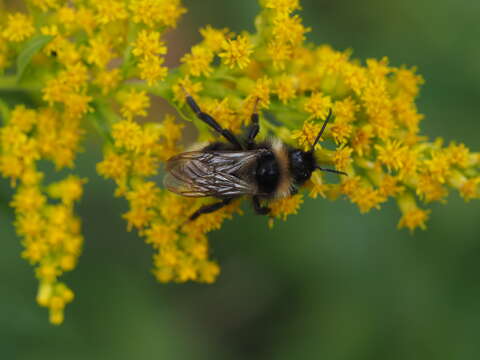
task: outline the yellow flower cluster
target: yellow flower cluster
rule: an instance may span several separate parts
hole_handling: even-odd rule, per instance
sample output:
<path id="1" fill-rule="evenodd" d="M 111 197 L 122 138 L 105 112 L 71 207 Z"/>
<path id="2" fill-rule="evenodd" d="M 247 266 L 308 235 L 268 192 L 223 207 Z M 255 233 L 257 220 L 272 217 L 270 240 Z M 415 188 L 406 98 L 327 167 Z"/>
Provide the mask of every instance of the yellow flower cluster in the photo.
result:
<path id="1" fill-rule="evenodd" d="M 69 164 L 76 145 L 75 136 L 71 136 L 71 144 L 58 137 L 61 133 L 68 137 L 70 133 L 69 124 L 50 108 L 35 110 L 27 109 L 23 106 L 18 106 L 11 112 L 8 124 L 0 129 L 0 171 L 2 175 L 11 179 L 12 185 L 16 186 L 16 192 L 10 204 L 14 209 L 16 217 L 15 226 L 18 235 L 22 237 L 23 252 L 22 256 L 34 266 L 36 275 L 40 283 L 37 298 L 39 305 L 50 308 L 50 322 L 57 324 L 63 322 L 63 311 L 65 304 L 73 300 L 73 292 L 58 278 L 66 271 L 71 271 L 75 266 L 81 251 L 83 240 L 80 230 L 80 220 L 74 213 L 74 204 L 82 195 L 83 180 L 71 175 L 60 181 L 51 183 L 47 187 L 43 183 L 43 173 L 38 170 L 37 161 L 42 158 L 52 160 L 59 168 Z"/>
<path id="2" fill-rule="evenodd" d="M 29 109 L 22 105 L 12 108 L 0 98 L 0 112 L 3 123 L 0 129 L 0 174 L 9 179 L 16 191 L 10 204 L 15 211 L 15 227 L 24 248 L 22 256 L 34 266 L 39 283 L 37 303 L 50 309 L 50 321 L 55 324 L 62 323 L 64 306 L 73 300 L 73 293 L 60 279 L 63 273 L 74 269 L 81 251 L 83 240 L 81 233 L 80 219 L 74 214 L 74 204 L 81 198 L 84 179 L 69 174 L 61 181 L 45 183 L 45 175 L 38 165 L 40 160 L 48 160 L 54 164 L 57 171 L 73 167 L 84 136 L 91 128 L 97 129 L 107 142 L 117 139 L 114 145 L 135 153 L 135 159 L 127 159 L 126 153 L 107 152 L 105 162 L 99 167 L 105 175 L 116 179 L 120 184 L 118 193 L 127 192 L 127 173 L 131 172 L 139 176 L 149 176 L 157 172 L 158 161 L 164 161 L 176 152 L 175 142 L 181 134 L 180 127 L 169 117 L 158 127 L 145 127 L 142 146 L 137 145 L 136 138 L 122 138 L 122 134 L 130 134 L 137 124 L 131 121 L 134 117 L 147 115 L 150 99 L 145 90 L 136 90 L 128 83 L 141 79 L 151 86 L 166 78 L 167 68 L 162 66 L 167 49 L 161 38 L 167 29 L 174 27 L 185 10 L 179 1 L 165 0 L 100 0 L 93 2 L 69 2 L 53 0 L 32 0 L 28 6 L 29 14 L 13 12 L 0 17 L 0 84 L 10 88 L 28 92 L 37 107 Z M 132 226 L 141 222 L 140 206 L 135 205 L 127 219 Z M 161 132 L 169 137 L 161 146 L 156 144 Z M 117 122 L 120 117 L 115 108 L 128 122 Z M 16 72 L 16 77 L 2 75 Z M 134 192 L 129 191 L 129 200 Z"/>
<path id="3" fill-rule="evenodd" d="M 211 283 L 219 272 L 219 267 L 208 258 L 208 245 L 206 233 L 219 228 L 223 220 L 231 217 L 233 212 L 238 210 L 238 203 L 229 206 L 218 212 L 203 216 L 194 223 L 187 221 L 192 212 L 205 202 L 201 200 L 183 199 L 160 188 L 155 182 L 145 179 L 156 174 L 160 163 L 181 150 L 176 145 L 182 134 L 182 125 L 175 123 L 172 117 L 168 117 L 160 124 L 149 124 L 142 126 L 130 120 L 124 120 L 117 123 L 112 127 L 113 144 L 107 152 L 105 158 L 97 167 L 99 173 L 105 177 L 113 179 L 118 185 L 117 195 L 125 197 L 129 201 L 130 209 L 124 216 L 128 223 L 128 229 L 135 228 L 155 250 L 153 271 L 157 279 L 162 282 L 174 281 L 181 282 L 192 280 Z"/>
<path id="4" fill-rule="evenodd" d="M 212 200 L 182 198 L 163 189 L 157 176 L 168 158 L 181 151 L 184 126 L 168 114 L 159 122 L 138 122 L 139 117 L 147 117 L 152 97 L 161 97 L 173 106 L 184 120 L 191 121 L 197 129 L 199 142 L 215 140 L 208 127 L 196 118 L 185 103 L 185 91 L 192 95 L 203 110 L 212 115 L 221 125 L 237 134 L 246 126 L 255 107 L 260 113 L 260 139 L 272 134 L 294 147 L 310 149 L 329 111 L 334 113 L 323 137 L 336 146 L 320 142 L 315 150 L 319 163 L 349 173 L 337 183 L 330 183 L 321 172 L 315 172 L 302 193 L 271 202 L 270 226 L 275 218 L 284 220 L 299 210 L 305 196 L 333 199 L 344 197 L 356 204 L 362 213 L 379 208 L 391 198 L 397 202 L 401 215 L 398 226 L 410 229 L 425 228 L 430 212 L 418 204 L 444 200 L 453 188 L 467 201 L 480 198 L 480 154 L 472 152 L 462 143 L 443 144 L 441 139 L 430 141 L 419 133 L 422 116 L 414 103 L 423 81 L 414 68 L 389 66 L 388 59 L 360 61 L 352 59 L 350 51 L 336 51 L 327 45 L 317 46 L 304 40 L 310 29 L 302 24 L 299 0 L 259 0 L 262 9 L 255 20 L 256 33 L 234 32 L 207 26 L 199 30 L 203 39 L 181 58 L 181 65 L 170 72 L 163 64 L 167 48 L 162 38 L 167 30 L 174 27 L 185 10 L 179 0 L 98 0 L 94 2 L 47 0 L 31 0 L 29 14 L 13 12 L 0 17 L 0 85 L 28 93 L 36 105 L 30 109 L 22 105 L 14 107 L 0 99 L 0 173 L 9 180 L 16 191 L 11 203 L 16 215 L 15 226 L 24 247 L 23 256 L 33 265 L 40 283 L 37 302 L 49 308 L 51 323 L 62 323 L 64 306 L 73 299 L 73 292 L 59 280 L 61 274 L 74 268 L 81 250 L 80 220 L 74 215 L 74 203 L 80 199 L 84 180 L 73 175 L 49 184 L 43 184 L 44 174 L 36 167 L 39 160 L 50 160 L 57 170 L 73 167 L 84 136 L 93 128 L 105 139 L 104 158 L 97 166 L 98 174 L 117 183 L 116 195 L 128 200 L 129 210 L 124 215 L 128 229 L 134 229 L 154 248 L 153 274 L 161 282 L 190 280 L 210 283 L 219 275 L 220 268 L 209 256 L 207 233 L 220 227 L 224 220 L 242 211 L 238 200 L 219 211 L 186 221 L 194 211 Z"/>

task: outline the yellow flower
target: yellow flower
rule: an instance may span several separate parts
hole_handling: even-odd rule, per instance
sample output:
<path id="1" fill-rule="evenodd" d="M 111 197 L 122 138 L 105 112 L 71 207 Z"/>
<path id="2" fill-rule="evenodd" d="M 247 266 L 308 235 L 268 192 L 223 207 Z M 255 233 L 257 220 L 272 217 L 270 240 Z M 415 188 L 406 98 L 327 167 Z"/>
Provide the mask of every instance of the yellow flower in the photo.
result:
<path id="1" fill-rule="evenodd" d="M 89 47 L 85 49 L 87 55 L 87 63 L 94 64 L 103 70 L 109 62 L 115 57 L 115 54 L 109 43 L 108 39 L 101 37 L 98 37 L 89 39 Z"/>
<path id="2" fill-rule="evenodd" d="M 134 43 L 132 52 L 135 56 L 139 57 L 148 58 L 155 57 L 158 55 L 163 55 L 167 53 L 167 49 L 163 41 L 160 40 L 160 33 L 156 31 L 147 30 L 143 30 L 139 32 Z"/>
<path id="3" fill-rule="evenodd" d="M 213 70 L 210 65 L 214 55 L 211 50 L 205 47 L 200 45 L 192 46 L 191 53 L 185 55 L 181 58 L 181 62 L 185 64 L 187 68 L 188 74 L 194 76 L 199 76 L 203 75 L 205 76 L 209 76 Z"/>
<path id="4" fill-rule="evenodd" d="M 13 13 L 7 15 L 7 23 L 4 28 L 2 32 L 3 37 L 10 41 L 15 42 L 19 42 L 23 41 L 33 35 L 35 30 L 32 18 L 28 16 L 21 13 Z"/>
<path id="5" fill-rule="evenodd" d="M 425 224 L 429 216 L 430 210 L 412 209 L 404 214 L 400 220 L 398 224 L 399 229 L 406 227 L 411 231 L 419 227 L 423 230 L 427 229 Z"/>
<path id="6" fill-rule="evenodd" d="M 275 80 L 275 89 L 274 91 L 277 95 L 280 101 L 285 104 L 290 100 L 294 98 L 296 94 L 296 90 L 294 78 L 286 75 L 283 75 Z"/>
<path id="7" fill-rule="evenodd" d="M 480 188 L 479 190 L 478 184 L 480 184 L 480 176 L 473 178 L 464 181 L 460 188 L 460 193 L 462 197 L 463 197 L 466 202 L 470 201 L 471 199 L 480 198 Z"/>
<path id="8" fill-rule="evenodd" d="M 190 94 L 195 100 L 197 98 L 197 94 L 204 88 L 201 82 L 192 82 L 188 76 L 184 78 L 177 81 L 173 86 L 174 98 L 176 102 L 180 103 L 184 103 L 186 94 L 186 93 Z"/>
<path id="9" fill-rule="evenodd" d="M 280 218 L 285 221 L 288 215 L 297 214 L 298 210 L 303 202 L 303 194 L 297 194 L 292 196 L 276 200 L 269 204 L 270 210 L 271 208 L 269 215 L 273 217 Z"/>
<path id="10" fill-rule="evenodd" d="M 404 147 L 400 140 L 396 140 L 392 141 L 388 140 L 384 145 L 375 144 L 375 148 L 378 154 L 376 159 L 387 167 L 389 171 L 394 170 L 398 170 L 403 166 L 404 154 L 406 151 L 406 147 Z"/>
<path id="11" fill-rule="evenodd" d="M 302 130 L 296 130 L 292 132 L 291 138 L 298 141 L 297 142 L 305 151 L 310 150 L 316 138 L 320 131 L 321 127 L 318 123 L 315 123 L 311 121 L 305 121 L 303 124 Z"/>
<path id="12" fill-rule="evenodd" d="M 126 178 L 130 165 L 130 161 L 125 154 L 117 154 L 111 151 L 105 155 L 104 160 L 97 164 L 97 172 L 106 178 L 117 179 L 121 179 Z"/>
<path id="13" fill-rule="evenodd" d="M 113 69 L 100 71 L 95 79 L 94 83 L 98 85 L 101 89 L 103 95 L 109 94 L 112 90 L 117 88 L 122 78 L 120 71 L 117 67 Z"/>
<path id="14" fill-rule="evenodd" d="M 148 109 L 150 105 L 150 100 L 145 91 L 136 91 L 132 89 L 128 92 L 120 95 L 122 104 L 121 112 L 127 119 L 131 119 L 135 116 L 146 116 L 147 114 L 146 109 Z"/>
<path id="15" fill-rule="evenodd" d="M 154 222 L 150 228 L 145 231 L 146 242 L 152 245 L 156 249 L 176 243 L 179 238 L 179 236 L 174 227 L 171 225 L 160 222 Z"/>
<path id="16" fill-rule="evenodd" d="M 336 168 L 341 171 L 347 171 L 352 161 L 351 155 L 353 151 L 353 149 L 347 146 L 342 146 L 336 149 L 333 157 L 333 161 L 335 165 Z"/>
<path id="17" fill-rule="evenodd" d="M 353 126 L 343 121 L 338 121 L 338 119 L 336 119 L 336 120 L 330 127 L 330 133 L 336 143 L 339 144 L 345 143 L 350 137 L 353 130 Z"/>
<path id="18" fill-rule="evenodd" d="M 264 4 L 263 6 L 266 8 L 274 9 L 278 11 L 283 12 L 289 13 L 300 8 L 299 0 L 266 0 L 262 1 Z"/>
<path id="19" fill-rule="evenodd" d="M 228 97 L 221 100 L 215 100 L 211 103 L 207 103 L 204 105 L 205 111 L 211 115 L 217 121 L 224 127 L 231 130 L 235 133 L 239 131 L 241 126 L 241 122 L 239 120 L 237 115 L 230 106 Z M 171 137 L 167 136 L 167 140 Z"/>
<path id="20" fill-rule="evenodd" d="M 86 179 L 81 179 L 75 176 L 71 175 L 65 179 L 59 182 L 53 183 L 49 186 L 49 195 L 53 198 L 60 198 L 64 204 L 69 205 L 76 201 L 80 199 L 83 193 L 82 185 L 86 182 Z"/>
<path id="21" fill-rule="evenodd" d="M 149 58 L 145 58 L 139 62 L 138 67 L 140 71 L 140 78 L 146 81 L 149 86 L 156 85 L 160 81 L 164 80 L 167 75 L 168 68 L 162 65 L 164 61 L 164 58 L 154 57 Z"/>
<path id="22" fill-rule="evenodd" d="M 218 52 L 222 47 L 223 42 L 226 41 L 228 34 L 228 29 L 216 29 L 208 25 L 204 28 L 200 28 L 200 32 L 204 39 L 204 43 L 207 48 L 213 52 Z"/>
<path id="23" fill-rule="evenodd" d="M 96 20 L 102 24 L 106 24 L 117 20 L 121 20 L 127 18 L 128 14 L 126 10 L 125 5 L 123 1 L 115 0 L 96 0 L 93 4 L 95 7 L 97 12 L 96 15 Z"/>
<path id="24" fill-rule="evenodd" d="M 252 46 L 248 37 L 244 35 L 240 35 L 234 40 L 228 39 L 222 43 L 222 49 L 225 50 L 218 55 L 223 59 L 223 63 L 232 68 L 238 67 L 240 69 L 244 69 L 250 62 L 250 55 L 253 53 Z"/>
<path id="25" fill-rule="evenodd" d="M 274 20 L 273 25 L 274 23 L 273 33 L 274 37 L 279 41 L 285 43 L 287 42 L 297 47 L 305 38 L 305 33 L 309 32 L 311 28 L 305 28 L 301 23 L 301 19 L 299 15 L 290 16 L 284 13 L 279 13 Z"/>
<path id="26" fill-rule="evenodd" d="M 268 56 L 269 56 L 273 63 L 273 67 L 277 70 L 284 70 L 287 63 L 292 58 L 293 52 L 290 44 L 289 44 L 274 40 L 274 41 L 270 42 L 267 49 Z"/>
<path id="27" fill-rule="evenodd" d="M 425 174 L 419 175 L 416 192 L 425 202 L 439 201 L 443 199 L 447 195 L 447 191 L 440 182 L 434 179 L 429 175 Z"/>
<path id="28" fill-rule="evenodd" d="M 311 114 L 311 117 L 324 120 L 328 114 L 329 111 L 332 107 L 331 98 L 328 96 L 324 96 L 320 93 L 313 93 L 306 101 L 304 107 L 305 111 Z"/>

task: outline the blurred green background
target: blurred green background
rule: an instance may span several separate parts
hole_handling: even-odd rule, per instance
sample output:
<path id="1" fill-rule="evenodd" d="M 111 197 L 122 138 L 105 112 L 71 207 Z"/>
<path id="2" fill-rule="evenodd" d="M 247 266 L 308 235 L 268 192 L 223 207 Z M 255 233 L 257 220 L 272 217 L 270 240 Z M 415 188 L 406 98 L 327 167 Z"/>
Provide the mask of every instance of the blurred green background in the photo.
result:
<path id="1" fill-rule="evenodd" d="M 221 230 L 211 234 L 212 253 L 222 266 L 222 274 L 214 285 L 183 284 L 160 285 L 150 276 L 151 250 L 135 233 L 127 233 L 120 215 L 126 208 L 125 202 L 112 197 L 114 185 L 95 176 L 95 164 L 100 158 L 100 143 L 93 141 L 79 158 L 77 172 L 89 178 L 84 199 L 79 207 L 86 243 L 78 268 L 65 278 L 76 294 L 76 299 L 67 309 L 65 323 L 58 328 L 48 324 L 46 311 L 35 304 L 36 283 L 30 266 L 20 258 L 21 247 L 11 224 L 13 216 L 9 207 L 0 207 L 0 359 L 315 359 L 475 359 L 480 357 L 480 222 L 480 201 L 465 203 L 453 194 L 446 205 L 434 204 L 428 230 L 413 234 L 395 229 L 399 214 L 394 204 L 388 203 L 382 210 L 363 215 L 347 201 L 308 200 L 297 215 L 269 230 L 265 218 L 254 216 L 248 207 L 246 215 L 227 222 Z M 392 65 L 416 65 L 426 81 L 417 105 L 426 118 L 422 124 L 423 133 L 429 136 L 462 141 L 474 150 L 479 151 L 480 39 L 480 2 L 461 0 L 414 0 L 394 1 L 370 0 L 304 1 L 302 14 L 306 25 L 313 28 L 308 38 L 318 43 L 328 43 L 339 49 L 353 48 L 355 57 L 361 58 L 389 56 Z M 234 30 L 253 29 L 253 19 L 258 10 L 257 1 L 183 0 L 189 11 L 171 38 L 172 61 L 199 39 L 197 27 L 209 24 Z M 10 195 L 7 181 L 1 180 L 0 199 L 4 204 Z"/>

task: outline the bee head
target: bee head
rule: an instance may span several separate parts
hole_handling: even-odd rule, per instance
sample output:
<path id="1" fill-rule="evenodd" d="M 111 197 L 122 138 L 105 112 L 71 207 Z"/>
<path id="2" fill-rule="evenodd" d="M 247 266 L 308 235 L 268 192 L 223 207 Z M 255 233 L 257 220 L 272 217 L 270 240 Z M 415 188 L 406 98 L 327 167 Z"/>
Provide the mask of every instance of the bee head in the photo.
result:
<path id="1" fill-rule="evenodd" d="M 331 109 L 330 109 L 327 117 L 324 122 L 322 127 L 316 138 L 309 151 L 304 151 L 297 149 L 292 149 L 289 153 L 290 169 L 295 185 L 301 185 L 308 180 L 316 169 L 343 175 L 347 175 L 346 173 L 337 170 L 329 169 L 325 169 L 317 165 L 314 155 L 314 149 L 316 145 L 319 141 L 325 129 L 327 124 L 331 117 L 332 113 Z"/>
<path id="2" fill-rule="evenodd" d="M 290 167 L 290 171 L 294 181 L 295 185 L 301 185 L 310 178 L 312 173 L 316 168 L 316 162 L 312 151 L 307 152 L 297 149 L 292 149 L 289 153 Z"/>

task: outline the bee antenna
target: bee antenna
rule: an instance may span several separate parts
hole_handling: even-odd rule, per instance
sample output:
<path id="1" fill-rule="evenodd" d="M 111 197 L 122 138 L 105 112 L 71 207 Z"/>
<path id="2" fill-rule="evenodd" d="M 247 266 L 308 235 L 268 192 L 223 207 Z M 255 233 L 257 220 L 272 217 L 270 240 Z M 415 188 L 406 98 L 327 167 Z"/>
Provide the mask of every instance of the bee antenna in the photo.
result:
<path id="1" fill-rule="evenodd" d="M 336 173 L 336 174 L 348 176 L 349 175 L 345 172 L 344 172 L 337 170 L 333 169 L 323 168 L 319 166 L 314 167 L 319 170 L 332 173 Z"/>
<path id="2" fill-rule="evenodd" d="M 322 127 L 315 140 L 310 151 L 312 154 L 314 151 L 314 149 L 316 145 L 320 139 L 325 129 L 327 124 L 331 117 L 332 113 L 332 109 L 330 107 L 329 112 L 322 126 Z"/>

